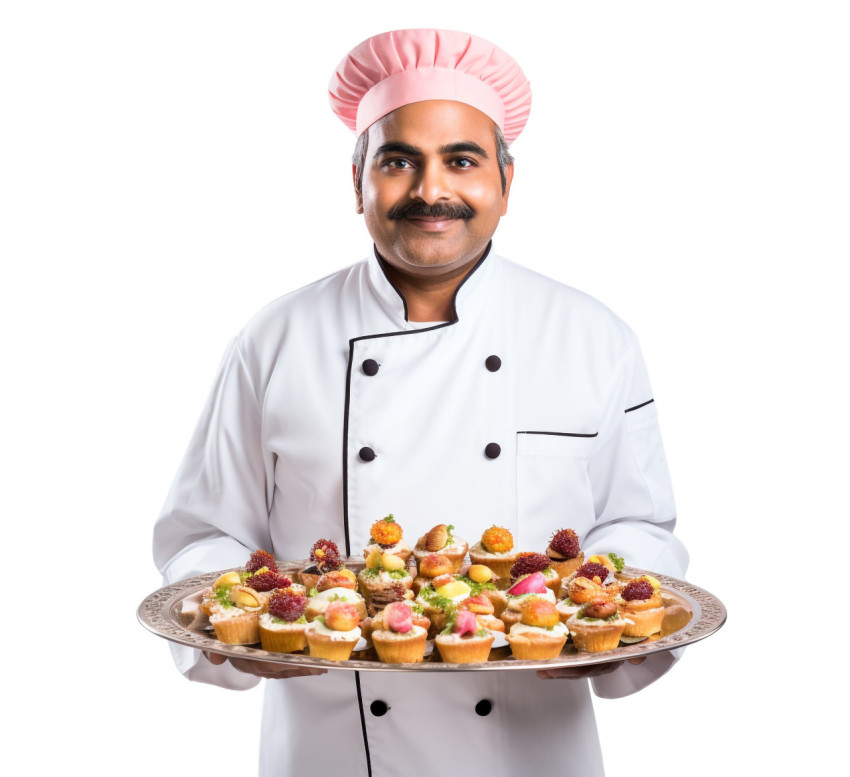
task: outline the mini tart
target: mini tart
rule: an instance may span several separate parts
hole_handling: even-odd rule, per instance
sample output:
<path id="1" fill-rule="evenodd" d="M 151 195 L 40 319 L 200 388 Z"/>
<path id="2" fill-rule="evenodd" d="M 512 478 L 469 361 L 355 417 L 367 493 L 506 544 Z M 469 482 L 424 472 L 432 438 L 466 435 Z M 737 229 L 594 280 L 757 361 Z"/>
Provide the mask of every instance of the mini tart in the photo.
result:
<path id="1" fill-rule="evenodd" d="M 568 597 L 561 600 L 556 603 L 556 609 L 562 623 L 566 623 L 568 620 L 579 612 L 583 606 L 582 604 L 574 602 Z"/>
<path id="2" fill-rule="evenodd" d="M 419 538 L 413 550 L 413 554 L 418 568 L 423 558 L 434 553 L 447 557 L 450 561 L 452 566 L 451 574 L 455 574 L 459 573 L 463 565 L 464 560 L 469 547 L 467 542 L 458 536 L 453 536 L 452 542 L 441 549 L 437 550 L 428 550 L 425 546 L 427 534 Z"/>
<path id="3" fill-rule="evenodd" d="M 219 607 L 210 617 L 210 622 L 215 632 L 216 639 L 227 644 L 253 644 L 260 642 L 259 621 L 259 611 L 249 612 L 236 607 Z"/>
<path id="4" fill-rule="evenodd" d="M 631 622 L 626 625 L 623 636 L 634 637 L 648 637 L 660 631 L 665 612 L 660 593 L 656 590 L 648 600 L 618 600 L 618 606 L 623 617 Z"/>
<path id="5" fill-rule="evenodd" d="M 361 620 L 366 618 L 367 614 L 366 605 L 363 598 L 357 593 L 346 588 L 336 587 L 318 593 L 314 596 L 309 598 L 304 613 L 307 621 L 311 622 L 324 613 L 329 603 L 338 600 L 354 604 Z"/>
<path id="6" fill-rule="evenodd" d="M 504 553 L 492 553 L 487 551 L 480 540 L 468 549 L 470 558 L 472 564 L 480 564 L 488 567 L 497 578 L 510 578 L 510 570 L 517 558 L 517 552 L 515 548 Z"/>
<path id="7" fill-rule="evenodd" d="M 377 629 L 371 632 L 371 638 L 379 659 L 383 663 L 418 663 L 423 662 L 427 636 L 427 629 L 414 625 L 405 633 L 396 632 L 389 629 Z"/>
<path id="8" fill-rule="evenodd" d="M 570 559 L 559 557 L 556 551 L 552 551 L 551 547 L 546 549 L 546 554 L 551 560 L 551 568 L 558 574 L 561 579 L 565 578 L 571 575 L 584 564 L 584 553 L 580 551 L 577 557 Z"/>
<path id="9" fill-rule="evenodd" d="M 516 623 L 511 627 L 506 639 L 510 645 L 514 658 L 521 660 L 542 660 L 555 658 L 559 656 L 567 640 L 567 629 L 565 625 L 560 623 L 548 628 L 535 627 L 520 623 Z"/>
<path id="10" fill-rule="evenodd" d="M 305 632 L 311 656 L 333 660 L 348 660 L 361 635 L 361 629 L 357 627 L 349 631 L 340 632 L 327 627 L 320 618 L 307 625 Z"/>
<path id="11" fill-rule="evenodd" d="M 521 615 L 522 605 L 529 599 L 535 597 L 545 599 L 555 604 L 555 597 L 551 589 L 547 589 L 545 593 L 533 593 L 516 596 L 506 595 L 506 607 L 498 616 L 504 624 L 506 631 L 510 631 L 513 626 L 521 621 Z"/>
<path id="12" fill-rule="evenodd" d="M 358 576 L 359 587 L 366 604 L 370 604 L 373 597 L 386 599 L 385 595 L 388 589 L 392 589 L 394 585 L 399 584 L 406 589 L 411 589 L 414 580 L 406 569 L 391 573 L 382 569 L 376 573 L 372 570 L 364 568 Z"/>
<path id="13" fill-rule="evenodd" d="M 305 618 L 302 623 L 297 620 L 293 622 L 287 622 L 266 612 L 261 615 L 259 621 L 259 631 L 263 650 L 274 652 L 290 653 L 302 650 L 307 646 L 307 640 L 305 632 L 308 625 Z"/>
<path id="14" fill-rule="evenodd" d="M 448 663 L 482 663 L 487 661 L 495 637 L 491 632 L 486 635 L 480 636 L 471 633 L 461 636 L 456 634 L 438 635 L 434 641 L 443 662 Z"/>
<path id="15" fill-rule="evenodd" d="M 368 557 L 370 553 L 377 549 L 381 552 L 387 552 L 400 558 L 407 563 L 412 553 L 411 549 L 406 540 L 402 539 L 393 545 L 384 546 L 373 542 L 366 546 L 364 550 L 364 558 Z"/>
<path id="16" fill-rule="evenodd" d="M 577 650 L 587 652 L 601 652 L 616 649 L 627 625 L 626 620 L 618 612 L 609 618 L 604 619 L 582 618 L 581 611 L 567 621 L 566 626 Z"/>

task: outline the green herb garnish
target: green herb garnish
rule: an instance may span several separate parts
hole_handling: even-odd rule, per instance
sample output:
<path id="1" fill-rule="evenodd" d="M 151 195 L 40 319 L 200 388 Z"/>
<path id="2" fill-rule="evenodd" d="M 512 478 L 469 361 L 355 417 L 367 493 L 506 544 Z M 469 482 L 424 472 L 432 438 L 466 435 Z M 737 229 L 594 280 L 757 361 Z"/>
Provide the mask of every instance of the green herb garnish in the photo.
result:
<path id="1" fill-rule="evenodd" d="M 608 558 L 611 560 L 615 567 L 618 572 L 622 571 L 625 565 L 624 559 L 612 552 L 608 554 Z"/>

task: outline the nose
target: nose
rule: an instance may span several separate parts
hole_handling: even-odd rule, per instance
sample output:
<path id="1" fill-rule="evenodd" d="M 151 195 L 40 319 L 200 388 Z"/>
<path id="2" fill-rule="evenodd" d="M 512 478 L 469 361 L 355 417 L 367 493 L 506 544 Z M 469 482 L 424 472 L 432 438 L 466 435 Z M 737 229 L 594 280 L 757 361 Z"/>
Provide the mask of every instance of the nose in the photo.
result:
<path id="1" fill-rule="evenodd" d="M 415 183 L 411 190 L 411 198 L 419 199 L 432 206 L 439 200 L 451 199 L 451 192 L 447 172 L 441 160 L 430 160 L 421 166 Z"/>

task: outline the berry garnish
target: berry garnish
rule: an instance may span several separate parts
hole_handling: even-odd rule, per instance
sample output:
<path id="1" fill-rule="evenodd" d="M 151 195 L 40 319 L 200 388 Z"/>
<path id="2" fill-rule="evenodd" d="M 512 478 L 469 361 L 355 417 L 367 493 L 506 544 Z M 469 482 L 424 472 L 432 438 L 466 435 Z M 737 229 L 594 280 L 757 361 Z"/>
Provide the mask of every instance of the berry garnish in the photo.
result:
<path id="1" fill-rule="evenodd" d="M 550 548 L 566 559 L 571 559 L 575 558 L 580 554 L 580 550 L 578 538 L 574 530 L 570 529 L 564 529 L 556 532 L 553 536 L 550 542 Z"/>
<path id="2" fill-rule="evenodd" d="M 281 574 L 277 571 L 265 570 L 252 575 L 246 580 L 246 584 L 250 585 L 253 589 L 259 592 L 264 592 L 271 591 L 277 588 L 287 588 L 292 585 L 291 579 Z"/>
<path id="3" fill-rule="evenodd" d="M 511 579 L 517 579 L 524 575 L 542 571 L 551 565 L 551 559 L 542 554 L 536 553 L 526 553 L 520 554 L 510 571 Z"/>
<path id="4" fill-rule="evenodd" d="M 252 574 L 265 567 L 272 571 L 277 572 L 277 567 L 273 555 L 263 550 L 257 549 L 251 556 L 246 566 L 246 571 Z"/>
<path id="5" fill-rule="evenodd" d="M 392 513 L 386 517 L 374 523 L 371 528 L 370 534 L 375 543 L 383 546 L 390 547 L 398 543 L 402 537 L 402 529 L 398 523 L 396 523 Z"/>
<path id="6" fill-rule="evenodd" d="M 339 554 L 338 546 L 332 541 L 325 539 L 319 539 L 313 546 L 310 553 L 310 560 L 314 562 L 322 573 L 329 571 L 338 569 L 342 564 Z"/>
<path id="7" fill-rule="evenodd" d="M 609 574 L 609 570 L 604 565 L 593 562 L 585 564 L 577 570 L 576 575 L 578 577 L 584 577 L 590 580 L 594 580 L 594 578 L 598 578 L 598 582 L 603 583 Z"/>
<path id="8" fill-rule="evenodd" d="M 648 580 L 641 579 L 637 579 L 629 582 L 625 587 L 621 595 L 623 599 L 627 601 L 642 600 L 647 600 L 651 598 L 654 592 L 654 588 Z"/>
<path id="9" fill-rule="evenodd" d="M 270 614 L 283 620 L 290 623 L 295 621 L 303 615 L 306 606 L 307 600 L 306 596 L 291 589 L 278 589 L 273 592 L 269 598 L 268 605 L 268 609 Z"/>
<path id="10" fill-rule="evenodd" d="M 489 553 L 505 553 L 509 551 L 513 548 L 514 543 L 512 535 L 510 531 L 502 527 L 492 526 L 483 533 L 481 540 L 482 547 Z"/>

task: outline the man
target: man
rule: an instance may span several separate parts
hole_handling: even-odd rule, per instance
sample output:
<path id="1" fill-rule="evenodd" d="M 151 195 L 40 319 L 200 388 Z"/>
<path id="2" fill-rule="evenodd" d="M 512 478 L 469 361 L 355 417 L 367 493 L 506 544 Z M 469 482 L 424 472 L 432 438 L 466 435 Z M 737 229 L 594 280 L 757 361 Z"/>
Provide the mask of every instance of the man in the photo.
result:
<path id="1" fill-rule="evenodd" d="M 543 551 L 553 531 L 570 526 L 579 533 L 586 553 L 614 551 L 635 565 L 682 577 L 688 557 L 671 532 L 676 520 L 652 396 L 637 344 L 629 329 L 598 302 L 494 255 L 490 241 L 509 200 L 513 168 L 506 146 L 523 128 L 531 104 L 528 83 L 516 63 L 493 45 L 467 34 L 429 29 L 381 34 L 358 46 L 342 61 L 330 85 L 333 109 L 359 135 L 353 172 L 357 206 L 375 243 L 374 257 L 276 301 L 260 312 L 233 343 L 155 532 L 155 555 L 167 582 L 243 563 L 253 548 L 271 549 L 278 558 L 303 558 L 318 537 L 333 538 L 348 555 L 362 552 L 372 523 L 392 511 L 413 539 L 437 523 L 452 523 L 473 542 L 492 523 L 512 529 L 520 549 Z M 518 774 L 556 767 L 564 774 L 603 774 L 586 675 L 602 696 L 624 695 L 647 685 L 674 662 L 669 652 L 651 656 L 641 666 L 613 663 L 582 671 L 429 673 L 347 672 L 312 673 L 175 649 L 179 668 L 192 679 L 243 689 L 268 676 L 260 773 L 374 775 L 472 768 L 478 773 Z M 323 760 L 333 747 L 333 770 Z"/>

